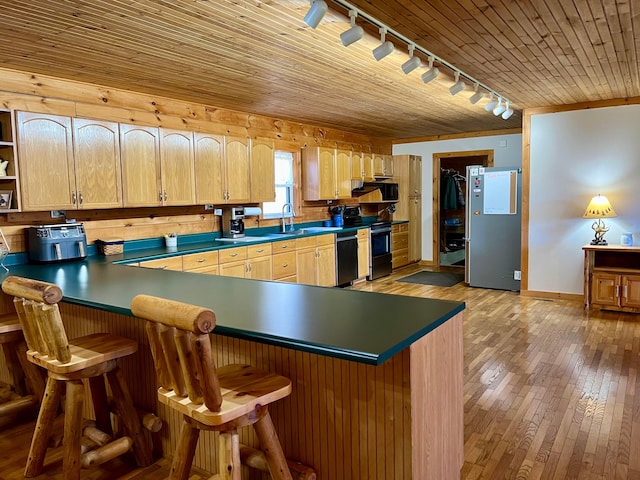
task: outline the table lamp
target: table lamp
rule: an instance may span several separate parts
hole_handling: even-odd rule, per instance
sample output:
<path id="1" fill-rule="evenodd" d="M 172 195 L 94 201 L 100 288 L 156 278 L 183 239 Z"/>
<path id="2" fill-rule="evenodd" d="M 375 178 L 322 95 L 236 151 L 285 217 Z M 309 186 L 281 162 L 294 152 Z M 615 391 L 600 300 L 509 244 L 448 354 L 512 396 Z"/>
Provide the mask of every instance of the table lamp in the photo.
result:
<path id="1" fill-rule="evenodd" d="M 606 228 L 604 223 L 603 218 L 611 218 L 617 216 L 611 204 L 605 196 L 598 194 L 592 198 L 582 218 L 596 218 L 599 220 L 591 225 L 595 233 L 595 238 L 591 241 L 591 245 L 607 245 L 607 241 L 603 238 L 605 233 L 610 229 Z"/>

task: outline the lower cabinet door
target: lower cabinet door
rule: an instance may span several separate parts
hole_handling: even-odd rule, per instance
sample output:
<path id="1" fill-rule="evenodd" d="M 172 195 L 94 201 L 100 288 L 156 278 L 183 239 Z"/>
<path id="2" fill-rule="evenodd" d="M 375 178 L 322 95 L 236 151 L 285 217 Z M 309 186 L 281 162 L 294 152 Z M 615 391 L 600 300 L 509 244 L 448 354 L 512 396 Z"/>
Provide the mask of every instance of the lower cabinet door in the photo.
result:
<path id="1" fill-rule="evenodd" d="M 265 257 L 259 257 L 250 259 L 248 263 L 248 267 L 247 278 L 262 280 L 272 280 L 272 256 L 267 256 Z"/>
<path id="2" fill-rule="evenodd" d="M 592 303 L 602 305 L 617 306 L 619 303 L 619 296 L 618 289 L 620 282 L 620 276 L 618 275 L 606 273 L 593 273 L 592 292 Z"/>
<path id="3" fill-rule="evenodd" d="M 321 286 L 327 286 L 331 287 L 335 286 L 337 282 L 336 273 L 336 263 L 335 244 L 328 245 L 317 246 L 318 257 L 317 258 L 317 284 Z"/>
<path id="4" fill-rule="evenodd" d="M 623 307 L 627 307 L 640 308 L 640 276 L 635 275 L 627 275 L 622 277 L 622 299 L 621 304 Z"/>
<path id="5" fill-rule="evenodd" d="M 296 251 L 297 283 L 309 285 L 316 285 L 316 247 L 312 247 L 310 248 L 301 249 Z"/>
<path id="6" fill-rule="evenodd" d="M 219 274 L 222 276 L 227 276 L 241 278 L 245 278 L 247 270 L 247 264 L 246 260 L 240 260 L 240 261 L 225 263 L 219 265 Z"/>

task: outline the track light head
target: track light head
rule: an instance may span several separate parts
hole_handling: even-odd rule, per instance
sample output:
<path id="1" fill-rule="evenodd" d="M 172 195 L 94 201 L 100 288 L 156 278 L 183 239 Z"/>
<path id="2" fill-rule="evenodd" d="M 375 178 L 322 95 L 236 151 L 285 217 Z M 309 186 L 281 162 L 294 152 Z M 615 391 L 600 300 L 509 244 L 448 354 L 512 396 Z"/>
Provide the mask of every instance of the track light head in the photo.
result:
<path id="1" fill-rule="evenodd" d="M 380 60 L 388 55 L 393 52 L 394 47 L 393 43 L 389 41 L 385 41 L 386 34 L 387 30 L 386 27 L 382 27 L 379 29 L 381 36 L 381 44 L 374 49 L 372 53 L 376 61 L 380 61 Z"/>
<path id="2" fill-rule="evenodd" d="M 465 81 L 460 80 L 460 72 L 455 72 L 454 82 L 455 82 L 449 89 L 451 95 L 455 95 L 462 91 L 466 86 L 467 85 L 463 82 Z"/>
<path id="3" fill-rule="evenodd" d="M 428 83 L 436 78 L 439 74 L 440 73 L 438 68 L 434 67 L 433 66 L 434 57 L 430 57 L 429 59 L 428 70 L 424 73 L 422 74 L 421 78 L 424 83 Z"/>
<path id="4" fill-rule="evenodd" d="M 488 112 L 490 112 L 495 108 L 498 103 L 498 101 L 494 99 L 494 94 L 492 91 L 490 94 L 489 101 L 485 106 L 485 110 Z"/>
<path id="5" fill-rule="evenodd" d="M 498 103 L 496 107 L 493 109 L 493 113 L 495 116 L 499 116 L 500 115 L 506 110 L 506 106 L 502 103 L 502 99 L 503 98 L 499 97 Z"/>
<path id="6" fill-rule="evenodd" d="M 351 21 L 351 28 L 340 34 L 341 42 L 345 47 L 350 45 L 361 39 L 364 35 L 364 31 L 362 27 L 355 25 L 355 20 L 357 16 L 357 11 L 353 10 L 350 10 L 349 14 Z"/>
<path id="7" fill-rule="evenodd" d="M 410 57 L 407 61 L 403 63 L 401 67 L 404 73 L 408 74 L 412 71 L 421 66 L 421 61 L 419 57 L 415 57 L 414 54 L 415 45 L 411 44 L 410 43 L 409 47 L 409 57 Z"/>
<path id="8" fill-rule="evenodd" d="M 311 6 L 304 18 L 305 23 L 312 28 L 316 28 L 319 24 L 322 19 L 327 12 L 328 8 L 326 2 L 323 0 L 310 0 Z"/>
<path id="9" fill-rule="evenodd" d="M 469 100 L 471 104 L 475 104 L 479 102 L 484 97 L 484 93 L 480 91 L 479 90 L 479 85 L 477 82 L 475 85 L 475 92 L 469 99 Z"/>
<path id="10" fill-rule="evenodd" d="M 509 100 L 506 103 L 506 108 L 504 112 L 502 114 L 502 118 L 505 120 L 509 119 L 513 114 L 514 113 L 513 109 L 511 109 Z"/>

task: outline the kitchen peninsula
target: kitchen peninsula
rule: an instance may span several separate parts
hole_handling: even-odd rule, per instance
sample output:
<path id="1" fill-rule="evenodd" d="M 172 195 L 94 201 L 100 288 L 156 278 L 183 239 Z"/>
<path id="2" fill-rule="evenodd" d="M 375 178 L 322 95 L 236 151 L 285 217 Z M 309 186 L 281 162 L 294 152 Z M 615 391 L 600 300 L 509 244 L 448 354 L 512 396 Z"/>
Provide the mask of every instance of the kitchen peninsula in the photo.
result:
<path id="1" fill-rule="evenodd" d="M 10 274 L 56 283 L 64 290 L 62 312 L 70 338 L 103 330 L 136 339 L 142 348 L 122 367 L 138 406 L 158 413 L 166 425 L 161 437 L 163 452 L 174 452 L 180 417 L 156 403 L 154 371 L 142 323 L 132 318 L 129 306 L 133 296 L 142 293 L 209 307 L 217 314 L 217 324 L 213 338 L 216 364 L 244 362 L 292 378 L 293 394 L 275 405 L 271 411 L 286 455 L 314 468 L 320 480 L 349 479 L 443 480 L 458 479 L 463 461 L 462 319 L 463 303 L 293 284 L 145 269 L 112 264 L 97 256 L 89 260 L 45 265 L 12 265 Z M 209 471 L 215 470 L 213 439 L 209 431 L 202 437 L 194 464 Z M 251 445 L 256 440 L 248 436 L 240 441 Z M 12 307 L 6 300 L 3 308 Z"/>

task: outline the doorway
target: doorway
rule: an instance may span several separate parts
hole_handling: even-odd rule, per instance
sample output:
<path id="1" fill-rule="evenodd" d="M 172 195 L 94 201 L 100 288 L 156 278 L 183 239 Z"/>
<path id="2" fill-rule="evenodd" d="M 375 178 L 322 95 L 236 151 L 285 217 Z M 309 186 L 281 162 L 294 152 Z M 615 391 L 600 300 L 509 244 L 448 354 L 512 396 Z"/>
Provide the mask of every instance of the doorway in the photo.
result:
<path id="1" fill-rule="evenodd" d="M 465 265 L 466 178 L 466 167 L 470 165 L 481 165 L 487 167 L 492 167 L 494 163 L 494 150 L 479 150 L 475 151 L 433 153 L 433 183 L 432 187 L 433 195 L 433 258 L 434 266 L 455 269 L 464 269 Z"/>

